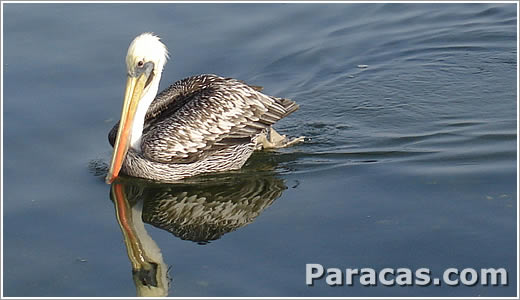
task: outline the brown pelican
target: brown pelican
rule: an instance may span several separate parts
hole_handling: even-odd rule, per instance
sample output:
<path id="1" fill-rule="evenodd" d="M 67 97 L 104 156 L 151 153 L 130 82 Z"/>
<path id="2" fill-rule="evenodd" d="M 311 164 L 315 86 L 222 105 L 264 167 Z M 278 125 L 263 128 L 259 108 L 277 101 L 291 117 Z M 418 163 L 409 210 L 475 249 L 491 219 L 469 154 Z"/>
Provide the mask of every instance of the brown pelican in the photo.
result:
<path id="1" fill-rule="evenodd" d="M 161 75 L 168 56 L 167 48 L 158 37 L 150 33 L 144 33 L 135 38 L 129 46 L 126 61 L 128 76 L 120 122 L 109 132 L 109 140 L 114 149 L 109 171 L 106 178 L 107 183 L 113 182 L 120 172 L 132 176 L 167 182 L 172 182 L 187 177 L 204 173 L 240 169 L 255 149 L 283 147 L 302 141 L 303 137 L 290 141 L 284 136 L 277 134 L 270 126 L 298 109 L 298 105 L 291 100 L 269 96 L 260 92 L 261 88 L 248 85 L 241 81 L 214 75 L 202 75 L 191 77 L 178 81 L 157 95 Z"/>

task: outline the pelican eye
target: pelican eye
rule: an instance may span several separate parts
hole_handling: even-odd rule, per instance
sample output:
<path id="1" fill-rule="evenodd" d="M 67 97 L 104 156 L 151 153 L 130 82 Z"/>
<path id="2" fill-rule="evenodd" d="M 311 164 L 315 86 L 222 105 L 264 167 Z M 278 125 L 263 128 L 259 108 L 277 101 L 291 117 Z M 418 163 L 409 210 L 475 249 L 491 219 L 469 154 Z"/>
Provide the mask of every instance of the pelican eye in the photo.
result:
<path id="1" fill-rule="evenodd" d="M 142 67 L 144 64 L 144 62 L 143 61 L 139 61 L 137 64 L 138 67 Z"/>

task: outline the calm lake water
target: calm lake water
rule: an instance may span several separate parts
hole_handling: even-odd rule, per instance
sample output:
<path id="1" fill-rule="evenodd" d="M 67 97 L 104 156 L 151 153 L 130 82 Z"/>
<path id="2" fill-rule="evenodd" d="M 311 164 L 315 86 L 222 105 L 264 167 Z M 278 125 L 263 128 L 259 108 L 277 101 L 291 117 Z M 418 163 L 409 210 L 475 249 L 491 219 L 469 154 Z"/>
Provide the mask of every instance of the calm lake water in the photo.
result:
<path id="1" fill-rule="evenodd" d="M 156 286 L 151 292 L 173 296 L 515 296 L 517 288 L 517 225 L 517 6 L 513 4 L 8 4 L 4 5 L 3 184 L 3 296 L 134 296 L 148 289 L 142 285 Z M 124 58 L 131 39 L 146 30 L 159 34 L 170 50 L 172 59 L 167 63 L 160 88 L 187 76 L 208 72 L 233 77 L 264 87 L 265 93 L 293 99 L 302 107 L 275 127 L 284 134 L 309 137 L 306 143 L 282 150 L 255 154 L 242 171 L 196 179 L 175 185 L 164 185 L 126 178 L 112 188 L 102 180 L 111 151 L 106 134 L 119 118 L 125 80 Z M 324 278 L 310 287 L 305 284 L 305 263 L 320 263 L 326 268 L 430 268 L 433 277 L 440 277 L 446 268 L 505 268 L 508 272 L 508 286 L 383 286 L 362 286 L 358 280 L 351 286 L 328 287 Z M 142 250 L 147 265 L 133 275 L 130 257 Z"/>

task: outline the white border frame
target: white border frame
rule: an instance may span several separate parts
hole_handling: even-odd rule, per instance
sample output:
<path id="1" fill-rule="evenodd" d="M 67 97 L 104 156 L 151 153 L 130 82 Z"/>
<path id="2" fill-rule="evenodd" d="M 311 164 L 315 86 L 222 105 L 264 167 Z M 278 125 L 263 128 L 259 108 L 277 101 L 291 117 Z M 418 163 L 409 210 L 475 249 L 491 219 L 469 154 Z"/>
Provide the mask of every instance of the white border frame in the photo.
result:
<path id="1" fill-rule="evenodd" d="M 3 264 L 3 232 L 4 228 L 3 223 L 3 181 L 4 177 L 3 166 L 4 166 L 3 159 L 3 132 L 4 128 L 3 117 L 3 84 L 4 80 L 3 57 L 3 11 L 4 4 L 16 3 L 21 4 L 39 4 L 43 3 L 60 4 L 70 3 L 97 4 L 117 4 L 128 3 L 132 4 L 139 3 L 190 3 L 197 4 L 220 3 L 502 3 L 517 4 L 517 91 L 517 146 L 516 150 L 517 154 L 517 201 L 519 196 L 520 177 L 518 164 L 520 157 L 519 152 L 520 146 L 519 133 L 520 127 L 519 118 L 520 114 L 519 91 L 520 71 L 519 64 L 519 7 L 520 5 L 518 1 L 267 1 L 222 1 L 218 0 L 214 1 L 39 1 L 35 1 L 2 1 L 0 10 L 2 17 L 2 21 L 0 25 L 1 37 L 1 51 L 2 63 L 0 67 L 2 78 L 0 85 L 1 92 L 0 127 L 1 132 L 0 137 L 0 191 L 1 189 L 0 204 L 1 238 L 0 260 L 1 270 L 1 287 L 0 298 L 5 299 L 69 299 L 69 297 L 4 297 L 3 284 L 3 277 L 4 273 Z M 279 299 L 362 299 L 366 298 L 373 299 L 403 299 L 403 297 L 370 297 L 365 297 L 166 297 L 176 299 Z M 517 262 L 516 275 L 518 280 L 519 273 L 520 259 L 519 255 L 520 245 L 518 234 L 519 234 L 519 207 L 517 202 Z M 483 299 L 480 297 L 407 297 L 407 299 Z M 116 299 L 121 299 L 138 298 L 136 297 L 74 297 L 74 299 L 101 299 L 105 298 Z M 517 289 L 515 297 L 494 297 L 491 299 L 519 299 L 520 286 L 517 281 Z"/>

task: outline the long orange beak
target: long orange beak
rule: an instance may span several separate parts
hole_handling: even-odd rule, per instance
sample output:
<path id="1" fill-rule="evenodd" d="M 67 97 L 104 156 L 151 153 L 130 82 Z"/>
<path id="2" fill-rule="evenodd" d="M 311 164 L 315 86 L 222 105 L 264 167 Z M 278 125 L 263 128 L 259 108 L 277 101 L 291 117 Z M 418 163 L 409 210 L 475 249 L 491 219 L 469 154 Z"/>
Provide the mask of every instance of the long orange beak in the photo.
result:
<path id="1" fill-rule="evenodd" d="M 132 127 L 138 104 L 142 96 L 143 91 L 147 81 L 148 76 L 144 73 L 137 77 L 129 76 L 127 81 L 121 117 L 117 135 L 115 142 L 113 155 L 108 173 L 105 180 L 107 184 L 112 183 L 118 176 L 127 153 L 130 143 Z"/>

